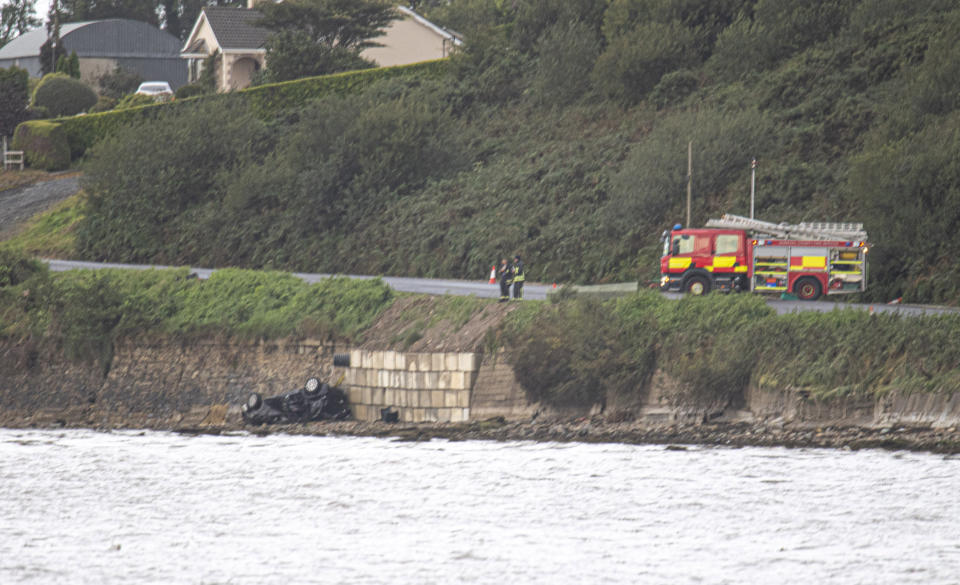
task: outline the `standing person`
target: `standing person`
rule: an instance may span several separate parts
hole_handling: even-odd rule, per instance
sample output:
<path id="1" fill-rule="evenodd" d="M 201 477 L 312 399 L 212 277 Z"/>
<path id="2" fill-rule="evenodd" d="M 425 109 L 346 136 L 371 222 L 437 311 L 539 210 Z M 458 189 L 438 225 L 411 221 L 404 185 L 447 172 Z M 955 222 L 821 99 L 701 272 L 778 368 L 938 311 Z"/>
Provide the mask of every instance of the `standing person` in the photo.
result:
<path id="1" fill-rule="evenodd" d="M 509 301 L 510 295 L 510 287 L 513 281 L 512 267 L 508 263 L 507 259 L 503 258 L 501 262 L 499 270 L 500 282 L 500 297 L 499 302 L 504 302 Z"/>
<path id="2" fill-rule="evenodd" d="M 523 299 L 523 286 L 525 279 L 525 272 L 524 265 L 519 254 L 515 255 L 512 267 L 513 279 L 513 296 L 514 300 Z"/>

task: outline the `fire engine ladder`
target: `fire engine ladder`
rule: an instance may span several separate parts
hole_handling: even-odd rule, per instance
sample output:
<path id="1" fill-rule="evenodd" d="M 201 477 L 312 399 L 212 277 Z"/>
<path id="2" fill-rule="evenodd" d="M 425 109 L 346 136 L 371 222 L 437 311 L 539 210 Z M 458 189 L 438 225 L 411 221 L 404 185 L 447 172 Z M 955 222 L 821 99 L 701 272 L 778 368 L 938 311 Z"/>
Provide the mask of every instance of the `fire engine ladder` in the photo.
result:
<path id="1" fill-rule="evenodd" d="M 705 226 L 714 228 L 737 229 L 749 231 L 759 235 L 765 235 L 776 238 L 795 239 L 861 241 L 867 241 L 867 234 L 863 229 L 862 223 L 838 223 L 822 222 L 791 224 L 782 223 L 778 224 L 748 218 L 730 214 L 725 214 L 719 219 L 709 219 Z"/>

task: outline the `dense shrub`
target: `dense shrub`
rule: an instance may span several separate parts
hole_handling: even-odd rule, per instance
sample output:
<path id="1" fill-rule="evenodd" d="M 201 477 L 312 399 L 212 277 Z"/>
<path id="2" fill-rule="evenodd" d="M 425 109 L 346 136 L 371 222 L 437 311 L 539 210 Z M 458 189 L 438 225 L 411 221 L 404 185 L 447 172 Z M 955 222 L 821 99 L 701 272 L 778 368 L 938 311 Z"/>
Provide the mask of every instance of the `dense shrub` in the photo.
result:
<path id="1" fill-rule="evenodd" d="M 579 98 L 591 88 L 590 75 L 594 63 L 600 52 L 600 41 L 595 32 L 590 26 L 581 22 L 561 22 L 547 30 L 538 42 L 536 49 L 538 55 L 536 73 L 532 81 L 530 91 L 536 100 L 545 104 L 565 105 Z"/>
<path id="2" fill-rule="evenodd" d="M 178 99 L 183 99 L 203 95 L 211 92 L 204 86 L 198 83 L 190 83 L 192 84 L 187 84 L 180 87 L 175 91 L 175 97 Z"/>
<path id="3" fill-rule="evenodd" d="M 0 69 L 0 136 L 12 136 L 16 127 L 28 117 L 27 107 L 29 102 L 28 89 L 28 74 L 26 70 L 14 67 L 7 69 Z"/>
<path id="4" fill-rule="evenodd" d="M 891 392 L 952 392 L 960 378 L 955 355 L 960 351 L 960 316 L 955 314 L 913 317 L 845 310 L 777 315 L 762 299 L 751 295 L 720 295 L 671 301 L 644 291 L 639 295 L 601 303 L 579 299 L 512 312 L 501 334 L 520 382 L 531 399 L 553 407 L 587 407 L 612 401 L 626 408 L 642 396 L 652 375 L 659 369 L 679 384 L 665 398 L 696 412 L 738 405 L 748 387 L 796 392 L 819 399 L 850 395 L 875 396 Z"/>
<path id="5" fill-rule="evenodd" d="M 88 257 L 121 256 L 131 261 L 182 262 L 189 257 L 211 266 L 235 264 L 239 257 L 263 267 L 322 270 L 336 260 L 337 236 L 356 230 L 382 211 L 381 198 L 400 199 L 429 181 L 468 168 L 472 161 L 466 146 L 470 136 L 434 103 L 409 97 L 385 100 L 330 98 L 301 111 L 292 127 L 274 126 L 275 134 L 267 135 L 265 125 L 239 107 L 227 108 L 216 102 L 185 109 L 166 119 L 167 124 L 128 128 L 92 150 L 87 172 L 90 200 L 85 219 L 78 232 L 79 251 Z M 123 228 L 112 227 L 119 214 L 125 217 Z"/>
<path id="6" fill-rule="evenodd" d="M 31 105 L 45 108 L 50 115 L 55 117 L 66 116 L 71 116 L 85 111 L 97 103 L 97 95 L 91 88 L 84 83 L 65 74 L 59 73 L 45 76 L 38 85 L 33 95 Z"/>
<path id="7" fill-rule="evenodd" d="M 20 252 L 4 248 L 0 248 L 0 288 L 16 286 L 28 280 L 38 274 L 46 272 L 47 269 L 45 264 Z"/>
<path id="8" fill-rule="evenodd" d="M 23 150 L 27 166 L 48 171 L 64 170 L 70 166 L 70 151 L 66 135 L 57 123 L 38 120 L 25 122 L 17 126 L 12 145 L 14 149 Z"/>
<path id="9" fill-rule="evenodd" d="M 132 108 L 136 108 L 155 104 L 158 101 L 152 96 L 134 93 L 125 96 L 117 102 L 115 109 L 120 110 Z"/>
<path id="10" fill-rule="evenodd" d="M 625 403 L 638 400 L 653 373 L 656 338 L 653 319 L 640 317 L 639 322 L 626 324 L 618 318 L 614 305 L 591 300 L 579 299 L 543 307 L 531 318 L 519 313 L 513 315 L 504 336 L 517 379 L 527 391 L 528 400 L 556 407 L 585 409 L 597 404 L 605 404 L 609 395 Z M 646 296 L 645 301 L 656 303 L 656 299 Z"/>
<path id="11" fill-rule="evenodd" d="M 696 74 L 688 70 L 682 69 L 665 74 L 651 92 L 650 99 L 658 108 L 664 108 L 668 106 L 679 102 L 697 89 L 699 84 L 699 80 Z"/>
<path id="12" fill-rule="evenodd" d="M 112 110 L 116 107 L 117 103 L 116 99 L 100 95 L 97 102 L 93 107 L 90 108 L 89 113 L 98 113 Z"/>
<path id="13" fill-rule="evenodd" d="M 89 258 L 113 258 L 124 261 L 149 261 L 164 257 L 163 264 L 179 260 L 199 246 L 219 245 L 209 232 L 198 241 L 178 235 L 178 222 L 189 222 L 184 213 L 217 197 L 213 190 L 218 174 L 237 166 L 240 161 L 256 160 L 270 148 L 264 126 L 237 104 L 229 105 L 212 102 L 175 110 L 166 116 L 163 123 L 132 125 L 118 129 L 115 136 L 101 142 L 92 150 L 83 181 L 88 197 L 85 219 L 77 229 L 77 250 Z M 117 217 L 123 217 L 122 226 L 113 224 Z M 110 114 L 99 114 L 85 118 L 102 117 Z"/>
<path id="14" fill-rule="evenodd" d="M 692 66 L 697 63 L 696 37 L 690 29 L 677 22 L 665 23 L 651 22 L 639 25 L 634 29 L 610 40 L 606 49 L 597 61 L 594 76 L 596 82 L 612 99 L 629 104 L 636 103 L 655 87 L 664 75 L 674 70 Z"/>

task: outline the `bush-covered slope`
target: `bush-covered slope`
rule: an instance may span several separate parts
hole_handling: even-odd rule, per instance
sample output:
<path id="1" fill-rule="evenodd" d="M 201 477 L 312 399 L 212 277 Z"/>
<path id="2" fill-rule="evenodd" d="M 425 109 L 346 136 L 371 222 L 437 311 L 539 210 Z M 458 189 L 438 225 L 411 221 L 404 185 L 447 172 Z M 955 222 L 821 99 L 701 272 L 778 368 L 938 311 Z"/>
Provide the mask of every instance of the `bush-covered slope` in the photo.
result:
<path id="1" fill-rule="evenodd" d="M 693 141 L 694 225 L 723 212 L 748 213 L 750 160 L 757 157 L 757 216 L 772 221 L 864 221 L 873 243 L 871 299 L 956 303 L 960 277 L 955 259 L 960 251 L 959 97 L 954 86 L 960 61 L 960 10 L 951 0 L 727 0 L 700 3 L 687 0 L 545 0 L 511 3 L 491 0 L 422 3 L 430 16 L 464 33 L 469 41 L 451 63 L 446 78 L 389 79 L 354 98 L 328 97 L 265 121 L 237 99 L 230 107 L 177 109 L 167 117 L 119 133 L 92 150 L 87 170 L 88 210 L 76 234 L 83 258 L 305 270 L 480 278 L 497 257 L 522 252 L 532 280 L 593 282 L 655 278 L 657 237 L 665 227 L 684 220 L 687 141 Z"/>

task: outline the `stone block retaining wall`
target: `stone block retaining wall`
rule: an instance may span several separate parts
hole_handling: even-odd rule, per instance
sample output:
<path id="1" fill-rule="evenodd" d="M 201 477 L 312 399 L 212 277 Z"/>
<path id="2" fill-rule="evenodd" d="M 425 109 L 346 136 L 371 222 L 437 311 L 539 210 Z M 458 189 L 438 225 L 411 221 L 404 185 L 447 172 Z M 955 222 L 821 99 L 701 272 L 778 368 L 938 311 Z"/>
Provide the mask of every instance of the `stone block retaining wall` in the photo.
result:
<path id="1" fill-rule="evenodd" d="M 352 350 L 349 364 L 343 384 L 347 390 L 354 419 L 370 421 L 381 420 L 381 409 L 391 408 L 398 412 L 399 420 L 405 422 L 464 422 L 470 420 L 471 394 L 479 367 L 480 357 L 477 353 L 459 352 L 427 353 L 409 353 L 389 351 Z"/>

